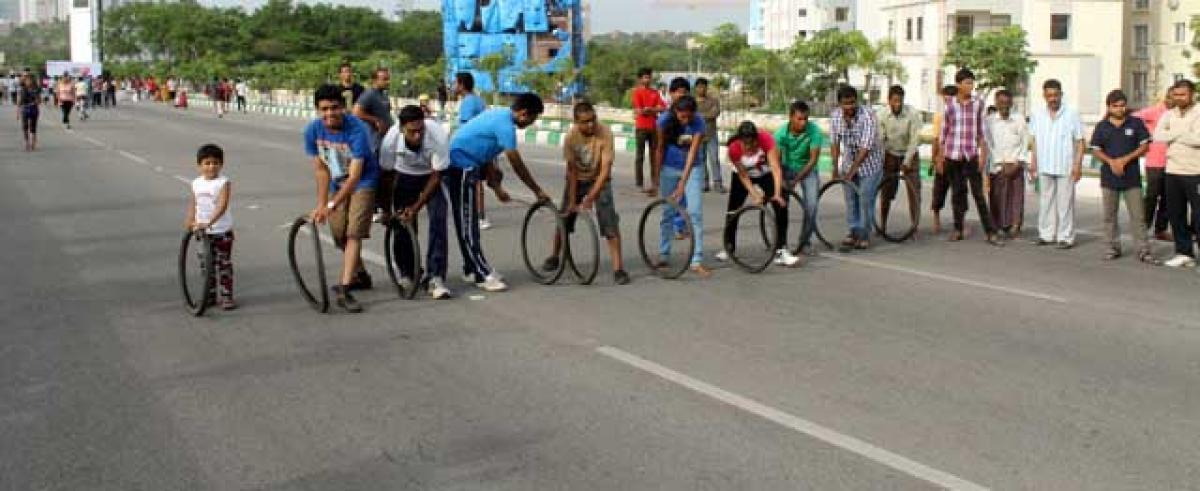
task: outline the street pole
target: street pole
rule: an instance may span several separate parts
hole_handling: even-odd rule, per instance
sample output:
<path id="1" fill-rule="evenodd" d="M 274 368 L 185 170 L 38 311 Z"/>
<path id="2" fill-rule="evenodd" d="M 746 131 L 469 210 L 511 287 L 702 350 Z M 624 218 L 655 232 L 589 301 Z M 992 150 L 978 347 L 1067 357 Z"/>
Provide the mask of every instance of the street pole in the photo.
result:
<path id="1" fill-rule="evenodd" d="M 97 46 L 97 62 L 101 64 L 104 60 L 103 25 L 103 0 L 95 0 L 96 4 L 96 37 L 95 41 Z"/>

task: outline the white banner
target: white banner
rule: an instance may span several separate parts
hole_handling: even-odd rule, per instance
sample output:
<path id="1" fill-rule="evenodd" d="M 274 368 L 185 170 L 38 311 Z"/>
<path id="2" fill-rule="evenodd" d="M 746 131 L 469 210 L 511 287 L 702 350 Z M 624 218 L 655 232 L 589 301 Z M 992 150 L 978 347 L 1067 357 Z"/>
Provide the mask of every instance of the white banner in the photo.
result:
<path id="1" fill-rule="evenodd" d="M 97 63 L 62 61 L 46 61 L 46 72 L 48 76 L 55 77 L 61 76 L 65 73 L 69 73 L 73 77 L 89 76 L 98 77 L 102 74 L 102 63 Z"/>

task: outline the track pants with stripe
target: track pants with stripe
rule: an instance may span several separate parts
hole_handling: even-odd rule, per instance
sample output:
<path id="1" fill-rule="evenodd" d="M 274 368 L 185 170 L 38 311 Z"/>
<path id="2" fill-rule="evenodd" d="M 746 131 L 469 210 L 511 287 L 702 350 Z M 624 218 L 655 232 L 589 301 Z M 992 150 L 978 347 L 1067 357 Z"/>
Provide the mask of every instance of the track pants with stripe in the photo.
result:
<path id="1" fill-rule="evenodd" d="M 464 274 L 473 275 L 476 282 L 481 282 L 494 271 L 483 255 L 477 208 L 478 194 L 476 184 L 481 179 L 479 169 L 463 169 L 452 166 L 442 173 L 442 185 L 449 199 L 460 252 L 462 253 Z"/>

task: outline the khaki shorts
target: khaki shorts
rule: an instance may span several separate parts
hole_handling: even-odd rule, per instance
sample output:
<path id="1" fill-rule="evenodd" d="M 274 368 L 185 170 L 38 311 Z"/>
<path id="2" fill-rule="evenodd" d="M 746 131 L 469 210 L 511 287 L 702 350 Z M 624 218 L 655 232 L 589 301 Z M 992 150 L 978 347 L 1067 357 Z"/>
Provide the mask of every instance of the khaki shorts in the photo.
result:
<path id="1" fill-rule="evenodd" d="M 348 203 L 343 202 L 331 212 L 328 219 L 330 230 L 335 242 L 340 246 L 344 245 L 346 238 L 364 239 L 369 238 L 372 214 L 375 207 L 374 190 L 356 190 L 351 196 Z"/>

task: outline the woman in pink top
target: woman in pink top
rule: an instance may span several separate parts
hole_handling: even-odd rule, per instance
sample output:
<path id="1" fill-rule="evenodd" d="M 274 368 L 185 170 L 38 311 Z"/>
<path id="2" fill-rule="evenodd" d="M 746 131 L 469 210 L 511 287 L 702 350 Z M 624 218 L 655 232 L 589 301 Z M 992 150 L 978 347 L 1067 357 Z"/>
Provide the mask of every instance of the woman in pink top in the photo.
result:
<path id="1" fill-rule="evenodd" d="M 70 123 L 69 116 L 75 101 L 75 85 L 69 74 L 65 74 L 56 82 L 55 91 L 56 102 L 62 111 L 62 122 L 68 130 L 70 128 Z"/>
<path id="2" fill-rule="evenodd" d="M 1148 228 L 1153 225 L 1154 239 L 1162 241 L 1170 241 L 1171 237 L 1167 231 L 1166 205 L 1163 192 L 1165 180 L 1166 152 L 1167 148 L 1165 143 L 1159 142 L 1151 142 L 1148 153 L 1144 157 L 1146 176 L 1146 190 L 1144 198 L 1144 227 Z M 1165 97 L 1163 101 L 1136 112 L 1134 116 L 1143 120 L 1148 130 L 1153 134 L 1160 119 L 1170 108 L 1169 98 Z"/>

